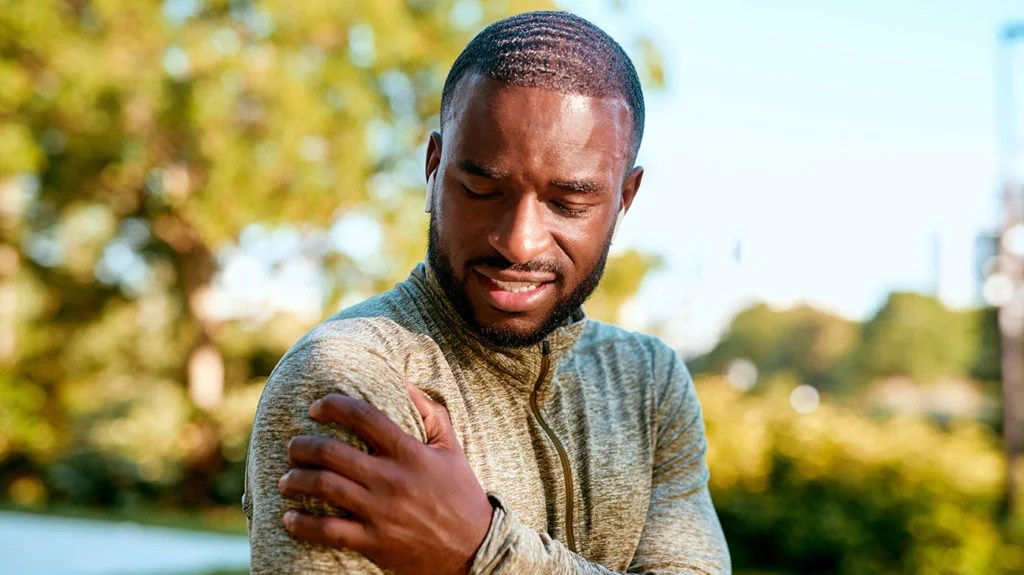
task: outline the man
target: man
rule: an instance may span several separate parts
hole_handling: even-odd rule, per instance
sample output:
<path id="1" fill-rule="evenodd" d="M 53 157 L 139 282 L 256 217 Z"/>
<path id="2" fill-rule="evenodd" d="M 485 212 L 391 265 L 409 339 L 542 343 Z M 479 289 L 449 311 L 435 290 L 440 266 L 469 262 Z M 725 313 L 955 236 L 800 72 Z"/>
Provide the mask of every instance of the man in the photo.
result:
<path id="1" fill-rule="evenodd" d="M 708 493 L 703 423 L 692 382 L 678 355 L 657 339 L 585 319 L 580 306 L 600 280 L 615 227 L 636 196 L 644 171 L 634 165 L 643 130 L 644 106 L 636 70 L 618 44 L 588 21 L 566 13 L 536 11 L 491 24 L 470 43 L 451 68 L 442 96 L 440 130 L 429 137 L 425 169 L 430 227 L 427 260 L 394 289 L 333 316 L 294 344 L 271 375 L 260 403 L 250 445 L 244 505 L 249 518 L 253 573 L 502 573 L 729 573 L 729 555 Z"/>

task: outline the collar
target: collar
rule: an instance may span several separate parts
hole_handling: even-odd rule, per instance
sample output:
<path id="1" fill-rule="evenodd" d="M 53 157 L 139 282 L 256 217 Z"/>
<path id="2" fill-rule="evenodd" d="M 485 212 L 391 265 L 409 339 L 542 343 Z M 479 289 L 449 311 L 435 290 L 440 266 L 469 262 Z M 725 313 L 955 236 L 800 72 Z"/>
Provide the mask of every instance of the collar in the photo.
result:
<path id="1" fill-rule="evenodd" d="M 414 268 L 406 282 L 414 301 L 433 329 L 432 337 L 448 358 L 449 362 L 464 368 L 474 363 L 481 363 L 511 385 L 529 391 L 533 389 L 541 368 L 543 343 L 525 347 L 509 347 L 495 346 L 482 342 L 457 312 L 432 271 L 426 263 L 420 263 Z M 559 360 L 577 342 L 587 321 L 581 307 L 561 327 L 557 328 L 545 338 L 548 346 L 549 378 Z"/>

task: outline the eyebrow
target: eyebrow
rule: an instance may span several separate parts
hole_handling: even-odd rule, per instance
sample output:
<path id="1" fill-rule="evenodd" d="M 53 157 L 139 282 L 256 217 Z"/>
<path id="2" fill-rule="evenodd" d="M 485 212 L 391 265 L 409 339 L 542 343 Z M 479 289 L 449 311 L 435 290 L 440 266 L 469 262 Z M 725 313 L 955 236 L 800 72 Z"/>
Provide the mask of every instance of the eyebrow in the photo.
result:
<path id="1" fill-rule="evenodd" d="M 510 172 L 497 170 L 493 168 L 483 165 L 471 159 L 465 159 L 458 164 L 459 169 L 469 174 L 491 180 L 501 180 L 510 177 Z M 583 179 L 585 180 L 558 180 L 550 182 L 551 186 L 556 187 L 569 192 L 586 194 L 599 193 L 605 189 L 604 185 L 596 181 Z"/>
<path id="2" fill-rule="evenodd" d="M 482 165 L 471 159 L 467 159 L 460 162 L 458 166 L 461 170 L 469 174 L 493 180 L 500 180 L 509 177 L 511 173 L 496 170 L 487 166 Z"/>
<path id="3" fill-rule="evenodd" d="M 587 194 L 598 193 L 604 190 L 605 186 L 598 182 L 590 180 L 569 180 L 565 181 L 552 181 L 551 185 L 570 192 Z"/>

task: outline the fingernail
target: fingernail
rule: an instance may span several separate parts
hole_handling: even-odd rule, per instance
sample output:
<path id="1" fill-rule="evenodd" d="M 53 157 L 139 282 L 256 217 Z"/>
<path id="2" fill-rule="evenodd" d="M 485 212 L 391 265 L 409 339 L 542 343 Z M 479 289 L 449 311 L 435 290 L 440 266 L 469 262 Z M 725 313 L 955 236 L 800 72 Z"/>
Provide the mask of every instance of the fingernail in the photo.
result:
<path id="1" fill-rule="evenodd" d="M 278 483 L 279 490 L 283 491 L 285 488 L 285 483 L 292 471 L 288 471 L 283 475 L 279 478 Z"/>
<path id="2" fill-rule="evenodd" d="M 283 521 L 286 527 L 292 527 L 297 517 L 297 513 L 293 510 L 288 510 L 283 516 Z"/>
<path id="3" fill-rule="evenodd" d="M 310 404 L 309 411 L 310 415 L 316 416 L 320 412 L 322 404 L 320 399 L 314 401 Z"/>

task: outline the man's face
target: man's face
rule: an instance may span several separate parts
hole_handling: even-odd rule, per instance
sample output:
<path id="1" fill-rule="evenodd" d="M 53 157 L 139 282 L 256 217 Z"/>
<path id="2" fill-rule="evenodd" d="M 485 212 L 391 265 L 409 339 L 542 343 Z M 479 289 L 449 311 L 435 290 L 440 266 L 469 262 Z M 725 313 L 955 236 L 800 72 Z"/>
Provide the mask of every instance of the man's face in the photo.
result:
<path id="1" fill-rule="evenodd" d="M 436 173 L 428 252 L 429 263 L 458 311 L 485 341 L 497 345 L 522 346 L 535 344 L 567 318 L 595 288 L 602 274 L 617 213 L 629 207 L 641 181 L 642 168 L 630 169 L 632 126 L 629 108 L 621 98 L 598 98 L 527 87 L 513 87 L 475 75 L 462 80 L 452 103 L 443 138 L 435 133 L 428 144 L 426 174 Z"/>

